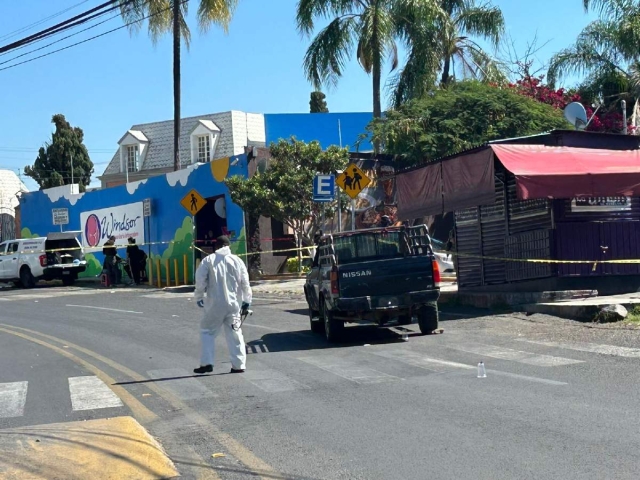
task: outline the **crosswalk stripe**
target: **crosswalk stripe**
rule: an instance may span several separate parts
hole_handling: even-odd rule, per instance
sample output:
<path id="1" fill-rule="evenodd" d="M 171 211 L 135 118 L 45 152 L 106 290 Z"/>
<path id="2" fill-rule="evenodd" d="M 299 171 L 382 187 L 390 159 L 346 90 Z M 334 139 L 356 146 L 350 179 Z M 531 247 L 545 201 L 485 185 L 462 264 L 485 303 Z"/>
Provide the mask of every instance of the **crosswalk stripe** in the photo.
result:
<path id="1" fill-rule="evenodd" d="M 584 363 L 583 361 L 528 352 L 516 350 L 504 347 L 499 347 L 491 345 L 476 344 L 472 345 L 468 344 L 460 345 L 448 345 L 449 348 L 486 357 L 512 361 L 536 366 L 549 367 Z"/>
<path id="2" fill-rule="evenodd" d="M 636 348 L 625 347 L 602 344 L 586 343 L 570 343 L 547 341 L 537 341 L 521 339 L 517 339 L 520 341 L 545 346 L 572 350 L 614 356 L 633 358 L 640 358 L 640 349 Z"/>
<path id="3" fill-rule="evenodd" d="M 326 356 L 327 357 L 312 356 L 307 357 L 298 357 L 299 360 L 317 367 L 338 376 L 359 384 L 374 384 L 400 380 L 400 378 L 395 376 L 389 375 L 367 367 L 361 367 L 355 364 L 342 359 Z"/>
<path id="4" fill-rule="evenodd" d="M 473 369 L 476 367 L 460 363 L 432 358 L 410 351 L 399 350 L 395 351 L 372 351 L 373 354 L 393 360 L 396 360 L 409 365 L 439 373 L 445 373 L 454 369 Z"/>
<path id="5" fill-rule="evenodd" d="M 172 369 L 166 369 L 152 370 L 147 372 L 150 378 L 157 380 L 156 385 L 169 391 L 182 400 L 191 400 L 216 397 L 216 395 L 198 380 L 195 378 L 193 373 L 183 369 L 176 368 Z"/>
<path id="6" fill-rule="evenodd" d="M 262 390 L 270 393 L 274 393 L 290 391 L 301 389 L 308 389 L 309 387 L 293 379 L 278 371 L 272 369 L 260 368 L 260 370 L 249 369 L 243 374 L 243 378 Z"/>
<path id="7" fill-rule="evenodd" d="M 97 376 L 82 376 L 78 377 L 72 377 L 68 378 L 72 407 L 74 411 L 99 409 L 104 408 L 121 407 L 123 404 L 119 397 L 103 382 Z"/>
<path id="8" fill-rule="evenodd" d="M 8 418 L 21 417 L 24 413 L 24 409 L 26 401 L 28 382 L 24 381 L 22 382 L 18 382 L 4 383 L 0 384 L 0 418 Z"/>
<path id="9" fill-rule="evenodd" d="M 403 350 L 405 351 L 378 351 L 370 352 L 376 355 L 406 363 L 406 364 L 439 373 L 445 373 L 450 372 L 456 369 L 475 370 L 476 366 L 464 364 L 456 362 L 438 359 L 426 356 L 414 352 Z M 567 384 L 568 383 L 536 377 L 535 377 L 494 370 L 487 370 L 488 374 L 507 377 L 539 383 L 558 386 Z"/>

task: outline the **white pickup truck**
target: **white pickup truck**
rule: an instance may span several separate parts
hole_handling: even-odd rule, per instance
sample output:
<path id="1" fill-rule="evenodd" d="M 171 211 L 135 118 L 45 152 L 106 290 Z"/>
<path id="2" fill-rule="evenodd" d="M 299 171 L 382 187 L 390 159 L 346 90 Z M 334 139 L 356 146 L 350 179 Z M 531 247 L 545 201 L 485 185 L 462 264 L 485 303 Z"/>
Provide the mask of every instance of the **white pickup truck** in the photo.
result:
<path id="1" fill-rule="evenodd" d="M 86 263 L 83 249 L 77 237 L 81 232 L 61 232 L 57 233 L 51 233 L 46 237 L 10 240 L 0 243 L 0 282 L 11 282 L 24 288 L 33 288 L 38 280 L 62 280 L 64 285 L 72 285 L 78 277 L 78 274 L 86 270 Z"/>

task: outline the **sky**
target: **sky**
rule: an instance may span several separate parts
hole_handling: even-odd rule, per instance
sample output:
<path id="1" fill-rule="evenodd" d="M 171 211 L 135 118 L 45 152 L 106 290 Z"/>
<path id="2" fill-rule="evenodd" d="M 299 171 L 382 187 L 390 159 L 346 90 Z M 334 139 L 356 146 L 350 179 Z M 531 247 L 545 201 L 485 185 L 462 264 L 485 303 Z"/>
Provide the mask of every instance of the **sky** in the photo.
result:
<path id="1" fill-rule="evenodd" d="M 171 40 L 167 35 L 154 46 L 145 30 L 132 34 L 125 28 L 80 45 L 29 63 L 0 71 L 0 168 L 21 172 L 24 166 L 33 164 L 39 147 L 51 137 L 51 116 L 61 112 L 72 125 L 83 129 L 87 148 L 95 165 L 94 186 L 100 186 L 95 177 L 101 174 L 117 149 L 117 142 L 133 124 L 173 119 L 172 66 Z M 295 19 L 296 0 L 241 0 L 227 35 L 215 27 L 204 33 L 199 32 L 195 16 L 198 0 L 190 0 L 191 49 L 182 53 L 182 117 L 233 110 L 261 113 L 308 112 L 311 88 L 302 71 L 303 57 L 309 40 L 297 33 Z M 537 37 L 539 66 L 543 65 L 555 52 L 572 44 L 583 27 L 596 17 L 583 11 L 583 0 L 541 0 L 531 1 L 493 0 L 505 16 L 507 31 L 519 55 Z M 4 45 L 101 4 L 104 0 L 2 0 L 0 4 L 0 45 Z M 372 110 L 371 80 L 354 59 L 346 69 L 337 87 L 326 91 L 328 108 L 333 112 L 363 112 Z M 0 70 L 17 62 L 124 25 L 118 17 L 45 50 L 2 64 L 40 44 L 0 56 Z M 62 15 L 19 33 L 15 32 L 71 7 L 75 7 Z M 22 175 L 28 189 L 38 189 L 34 181 Z"/>

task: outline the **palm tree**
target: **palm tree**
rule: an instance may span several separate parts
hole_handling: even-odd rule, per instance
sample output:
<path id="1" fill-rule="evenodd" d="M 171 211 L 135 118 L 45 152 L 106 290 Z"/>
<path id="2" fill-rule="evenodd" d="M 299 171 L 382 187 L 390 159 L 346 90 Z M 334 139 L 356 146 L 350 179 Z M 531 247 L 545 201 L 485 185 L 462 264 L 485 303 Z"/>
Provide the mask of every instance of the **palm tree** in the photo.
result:
<path id="1" fill-rule="evenodd" d="M 571 74 L 578 74 L 586 77 L 580 90 L 587 92 L 592 97 L 599 97 L 605 108 L 617 108 L 617 101 L 621 98 L 629 99 L 633 103 L 640 99 L 640 50 L 637 46 L 640 42 L 640 5 L 636 2 L 630 2 L 619 0 L 584 0 L 585 9 L 596 8 L 601 18 L 590 23 L 579 35 L 575 44 L 559 52 L 552 57 L 547 77 L 551 85 Z"/>
<path id="2" fill-rule="evenodd" d="M 144 20 L 147 20 L 149 34 L 154 44 L 166 33 L 171 32 L 173 36 L 174 130 L 174 171 L 180 168 L 179 146 L 181 109 L 180 92 L 180 69 L 181 39 L 189 49 L 191 33 L 186 20 L 188 12 L 188 0 L 120 0 L 121 12 L 123 18 L 133 31 L 138 31 Z M 237 4 L 238 0 L 200 0 L 197 13 L 200 30 L 205 33 L 214 24 L 221 27 L 226 33 Z"/>
<path id="3" fill-rule="evenodd" d="M 440 14 L 434 17 L 419 17 L 403 15 L 398 22 L 398 33 L 403 39 L 408 49 L 407 64 L 392 83 L 393 101 L 396 106 L 411 98 L 419 97 L 434 87 L 436 74 L 439 70 L 441 74 L 440 84 L 445 86 L 453 80 L 457 60 L 463 77 L 491 81 L 499 81 L 504 79 L 505 75 L 500 66 L 471 36 L 490 40 L 493 45 L 497 46 L 504 31 L 505 22 L 500 8 L 487 4 L 477 6 L 475 0 L 437 0 Z"/>
<path id="4" fill-rule="evenodd" d="M 399 9 L 416 14 L 432 15 L 436 9 L 436 0 L 299 0 L 297 8 L 297 22 L 299 31 L 304 35 L 310 36 L 314 31 L 316 18 L 332 19 L 328 25 L 315 36 L 308 48 L 304 60 L 304 70 L 309 81 L 318 89 L 327 84 L 334 86 L 342 75 L 345 64 L 351 57 L 354 50 L 358 61 L 363 69 L 372 76 L 373 94 L 373 115 L 377 118 L 381 116 L 381 76 L 384 62 L 389 60 L 391 72 L 398 67 L 398 56 L 396 40 L 397 32 L 395 10 Z"/>

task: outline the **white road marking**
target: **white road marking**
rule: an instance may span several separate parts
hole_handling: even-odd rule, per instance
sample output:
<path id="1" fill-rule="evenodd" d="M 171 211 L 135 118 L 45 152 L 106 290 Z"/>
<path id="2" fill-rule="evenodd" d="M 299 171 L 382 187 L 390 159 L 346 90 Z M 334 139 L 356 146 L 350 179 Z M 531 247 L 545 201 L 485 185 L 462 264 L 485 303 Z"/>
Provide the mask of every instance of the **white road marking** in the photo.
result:
<path id="1" fill-rule="evenodd" d="M 489 345 L 477 344 L 463 344 L 461 345 L 448 345 L 447 347 L 453 349 L 482 356 L 517 362 L 532 365 L 546 367 L 567 365 L 584 363 L 584 361 L 546 355 L 538 354 Z"/>
<path id="2" fill-rule="evenodd" d="M 24 409 L 26 401 L 28 382 L 25 381 L 21 382 L 16 382 L 0 384 L 0 418 L 6 418 L 21 417 L 24 413 Z"/>
<path id="3" fill-rule="evenodd" d="M 123 404 L 119 397 L 103 382 L 97 376 L 83 376 L 79 377 L 72 377 L 68 378 L 72 407 L 74 411 L 100 409 L 104 408 L 121 407 Z"/>
<path id="4" fill-rule="evenodd" d="M 440 373 L 451 371 L 451 369 L 472 369 L 475 367 L 455 362 L 442 360 L 429 357 L 411 351 L 397 350 L 395 351 L 371 351 L 373 354 L 401 362 L 410 365 Z"/>
<path id="5" fill-rule="evenodd" d="M 218 397 L 194 376 L 195 374 L 184 369 L 175 368 L 173 369 L 166 369 L 152 370 L 147 372 L 150 378 L 156 380 L 155 385 L 170 392 L 182 400 L 189 400 Z"/>
<path id="6" fill-rule="evenodd" d="M 144 313 L 142 312 L 116 309 L 110 308 L 93 306 L 81 305 L 75 305 L 69 304 L 65 306 L 68 307 L 83 308 L 101 310 L 106 311 L 110 311 L 120 313 L 142 314 Z"/>
<path id="7" fill-rule="evenodd" d="M 367 367 L 360 367 L 352 363 L 345 360 L 329 356 L 310 356 L 308 357 L 298 357 L 298 359 L 304 362 L 315 366 L 338 376 L 359 384 L 374 384 L 400 380 L 400 378 L 395 376 L 389 375 Z"/>
<path id="8" fill-rule="evenodd" d="M 470 365 L 428 357 L 415 352 L 402 350 L 400 351 L 372 351 L 371 353 L 387 358 L 395 360 L 417 367 L 441 373 L 451 372 L 454 369 L 477 370 L 477 365 Z M 566 385 L 567 383 L 558 381 L 534 377 L 487 369 L 486 371 L 488 376 L 494 375 L 498 376 L 502 376 L 551 385 Z"/>
<path id="9" fill-rule="evenodd" d="M 266 392 L 273 393 L 291 391 L 301 389 L 308 389 L 309 387 L 275 370 L 269 369 L 264 369 L 256 370 L 252 369 L 247 371 L 241 376 L 246 380 Z"/>
<path id="10" fill-rule="evenodd" d="M 586 343 L 570 343 L 546 341 L 537 341 L 521 339 L 517 339 L 520 341 L 545 346 L 572 350 L 592 353 L 596 353 L 604 355 L 616 356 L 630 358 L 640 358 L 640 349 L 636 348 L 624 347 L 602 344 Z"/>

